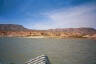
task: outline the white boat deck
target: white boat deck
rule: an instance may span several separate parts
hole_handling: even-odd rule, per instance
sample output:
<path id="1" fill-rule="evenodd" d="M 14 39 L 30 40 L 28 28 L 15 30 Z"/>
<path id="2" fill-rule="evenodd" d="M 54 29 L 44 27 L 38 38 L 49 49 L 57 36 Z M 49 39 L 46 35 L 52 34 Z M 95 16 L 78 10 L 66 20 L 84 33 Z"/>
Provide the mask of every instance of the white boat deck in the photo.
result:
<path id="1" fill-rule="evenodd" d="M 44 55 L 40 55 L 42 56 L 39 56 L 33 59 L 28 60 L 30 61 L 25 62 L 25 64 L 50 64 L 48 57 Z"/>

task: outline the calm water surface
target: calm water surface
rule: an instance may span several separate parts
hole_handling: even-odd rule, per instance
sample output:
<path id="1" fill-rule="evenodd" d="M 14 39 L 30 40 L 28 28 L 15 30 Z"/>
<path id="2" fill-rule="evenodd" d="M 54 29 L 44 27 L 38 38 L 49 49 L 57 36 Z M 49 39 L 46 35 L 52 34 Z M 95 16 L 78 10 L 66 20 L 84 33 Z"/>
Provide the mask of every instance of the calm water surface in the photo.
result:
<path id="1" fill-rule="evenodd" d="M 20 38 L 0 38 L 0 64 L 8 64 L 12 63 L 19 64 L 24 64 L 24 62 L 31 58 L 34 58 L 40 55 L 45 54 L 48 56 L 51 63 L 52 64 L 96 64 L 96 40 L 80 39 L 36 39 Z"/>

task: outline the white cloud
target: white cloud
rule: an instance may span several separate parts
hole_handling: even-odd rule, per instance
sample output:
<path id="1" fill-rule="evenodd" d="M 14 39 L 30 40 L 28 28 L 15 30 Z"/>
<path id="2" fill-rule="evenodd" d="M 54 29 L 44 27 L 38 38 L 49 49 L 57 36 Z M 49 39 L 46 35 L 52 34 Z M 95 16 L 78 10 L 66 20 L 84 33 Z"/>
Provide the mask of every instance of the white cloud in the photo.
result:
<path id="1" fill-rule="evenodd" d="M 49 19 L 47 24 L 47 21 L 38 23 L 33 26 L 34 28 L 39 29 L 43 29 L 58 28 L 68 28 L 72 27 L 70 28 L 75 27 L 96 27 L 95 22 L 96 24 L 96 17 L 95 19 L 96 15 L 96 6 L 95 8 L 96 5 L 94 4 L 88 4 L 84 5 L 78 6 L 67 8 L 61 9 L 49 12 L 45 13 L 42 14 L 47 17 Z"/>

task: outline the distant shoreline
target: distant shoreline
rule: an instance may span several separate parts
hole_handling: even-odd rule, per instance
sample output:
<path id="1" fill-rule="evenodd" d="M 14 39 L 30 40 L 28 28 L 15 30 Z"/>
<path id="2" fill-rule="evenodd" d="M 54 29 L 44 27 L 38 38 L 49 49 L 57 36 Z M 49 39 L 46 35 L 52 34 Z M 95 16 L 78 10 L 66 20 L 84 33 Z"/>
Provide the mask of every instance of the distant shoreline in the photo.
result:
<path id="1" fill-rule="evenodd" d="M 20 37 L 27 38 L 63 38 L 61 39 L 66 38 L 85 38 L 92 39 L 96 39 L 96 29 L 92 28 L 88 27 L 90 28 L 86 27 L 76 28 L 58 28 L 54 29 L 42 30 L 36 30 L 28 29 L 22 26 L 23 25 L 9 24 L 0 24 L 0 37 L 18 37 L 22 38 Z"/>
<path id="2" fill-rule="evenodd" d="M 47 38 L 45 39 L 49 38 L 49 39 L 51 38 L 54 39 L 52 38 L 57 39 L 70 39 L 68 38 L 73 39 L 89 39 L 96 40 L 96 38 L 91 38 L 87 37 L 89 38 L 85 37 L 80 38 L 72 37 L 54 37 L 42 36 L 31 36 L 29 37 L 0 37 L 1 38 L 26 38 L 31 39 L 32 38 L 36 39 L 43 38 L 41 39 Z"/>

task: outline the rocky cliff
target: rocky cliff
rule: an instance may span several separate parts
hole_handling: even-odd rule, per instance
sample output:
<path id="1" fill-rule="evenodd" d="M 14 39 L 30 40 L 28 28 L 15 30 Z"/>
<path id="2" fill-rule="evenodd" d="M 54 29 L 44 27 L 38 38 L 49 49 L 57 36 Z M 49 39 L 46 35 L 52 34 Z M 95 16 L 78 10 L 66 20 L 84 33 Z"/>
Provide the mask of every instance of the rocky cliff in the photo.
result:
<path id="1" fill-rule="evenodd" d="M 25 28 L 21 25 L 13 24 L 0 24 L 0 31 L 16 31 L 27 30 L 27 28 Z"/>
<path id="2" fill-rule="evenodd" d="M 80 28 L 64 28 L 60 29 L 62 28 L 54 29 L 49 29 L 49 31 L 56 32 L 72 32 L 84 34 L 92 34 L 96 33 L 96 30 L 93 28 L 82 27 Z"/>

